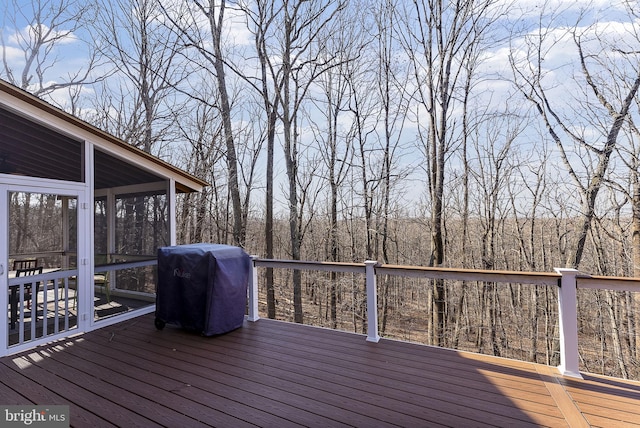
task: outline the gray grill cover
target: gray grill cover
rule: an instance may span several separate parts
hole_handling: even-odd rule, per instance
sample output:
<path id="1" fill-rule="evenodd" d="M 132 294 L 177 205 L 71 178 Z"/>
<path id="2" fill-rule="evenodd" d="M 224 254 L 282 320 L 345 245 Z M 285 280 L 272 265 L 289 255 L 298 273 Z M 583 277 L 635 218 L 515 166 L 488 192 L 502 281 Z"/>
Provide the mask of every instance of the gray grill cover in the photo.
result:
<path id="1" fill-rule="evenodd" d="M 188 329 L 198 331 L 207 336 L 225 333 L 242 326 L 245 314 L 247 291 L 250 273 L 251 259 L 240 247 L 216 244 L 193 244 L 159 248 L 158 253 L 158 282 L 156 302 L 156 319 Z"/>

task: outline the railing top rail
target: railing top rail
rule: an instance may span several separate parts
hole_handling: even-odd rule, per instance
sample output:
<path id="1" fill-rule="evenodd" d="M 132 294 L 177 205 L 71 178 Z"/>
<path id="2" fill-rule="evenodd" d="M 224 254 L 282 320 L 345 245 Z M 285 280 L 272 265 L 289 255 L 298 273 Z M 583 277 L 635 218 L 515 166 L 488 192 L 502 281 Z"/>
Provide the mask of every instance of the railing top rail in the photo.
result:
<path id="1" fill-rule="evenodd" d="M 8 280 L 8 285 L 11 286 L 27 283 L 37 282 L 68 278 L 72 276 L 78 276 L 78 269 L 67 269 L 65 270 L 56 270 L 49 272 L 45 272 L 41 274 L 17 277 L 10 277 Z"/>
<path id="2" fill-rule="evenodd" d="M 333 262 L 325 262 L 311 261 L 293 260 L 271 259 L 254 258 L 254 265 L 258 267 L 275 268 L 284 268 L 304 270 L 313 270 L 356 273 L 365 273 L 365 263 Z"/>
<path id="3" fill-rule="evenodd" d="M 524 272 L 454 268 L 436 267 L 402 266 L 404 265 L 383 265 L 375 267 L 378 274 L 383 274 L 440 279 L 493 282 L 514 283 L 522 283 L 553 286 L 558 285 L 558 281 L 561 277 L 559 273 L 541 272 Z"/>
<path id="4" fill-rule="evenodd" d="M 385 264 L 379 264 L 374 267 L 377 274 L 424 278 L 475 281 L 533 284 L 539 285 L 556 286 L 562 275 L 557 272 L 521 272 L 501 270 L 488 270 L 461 268 L 431 267 Z M 256 267 L 328 271 L 358 273 L 365 273 L 365 263 L 338 262 L 329 262 L 277 259 L 267 259 L 255 257 L 254 262 Z M 640 291 L 640 278 L 601 276 L 579 273 L 576 277 L 579 288 L 595 288 L 628 291 Z"/>
<path id="5" fill-rule="evenodd" d="M 513 283 L 521 283 L 556 286 L 560 277 L 560 273 L 538 272 L 520 272 L 493 270 L 485 270 L 454 268 L 409 266 L 385 264 L 378 264 L 375 268 L 377 274 L 383 274 L 400 276 L 473 281 L 483 281 Z M 254 264 L 258 267 L 283 268 L 293 269 L 359 273 L 365 273 L 365 263 L 327 262 L 272 259 L 254 258 Z"/>
<path id="6" fill-rule="evenodd" d="M 95 273 L 100 273 L 141 267 L 149 266 L 153 265 L 157 265 L 157 259 L 146 259 L 148 260 L 122 262 L 105 265 L 95 265 L 94 270 Z"/>
<path id="7" fill-rule="evenodd" d="M 624 277 L 601 276 L 597 275 L 590 275 L 581 273 L 576 278 L 578 288 L 599 289 L 606 289 L 618 291 L 631 291 L 640 292 L 640 278 Z"/>

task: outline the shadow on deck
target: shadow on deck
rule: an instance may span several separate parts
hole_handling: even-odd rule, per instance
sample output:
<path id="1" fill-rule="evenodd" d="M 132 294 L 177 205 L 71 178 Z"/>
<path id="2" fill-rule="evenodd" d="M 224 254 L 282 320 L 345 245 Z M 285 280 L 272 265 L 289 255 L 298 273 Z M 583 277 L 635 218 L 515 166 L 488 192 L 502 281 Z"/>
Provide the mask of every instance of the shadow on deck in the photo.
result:
<path id="1" fill-rule="evenodd" d="M 204 337 L 169 326 L 160 332 L 155 329 L 151 314 L 1 359 L 0 404 L 70 405 L 71 426 L 181 427 L 204 426 L 233 427 L 253 426 L 272 427 L 302 426 L 317 427 L 349 426 L 372 427 L 397 426 L 617 426 L 640 424 L 640 383 L 591 375 L 582 380 L 561 377 L 555 368 L 529 363 L 382 339 L 378 344 L 369 343 L 360 335 L 264 319 L 227 334 L 215 337 Z"/>

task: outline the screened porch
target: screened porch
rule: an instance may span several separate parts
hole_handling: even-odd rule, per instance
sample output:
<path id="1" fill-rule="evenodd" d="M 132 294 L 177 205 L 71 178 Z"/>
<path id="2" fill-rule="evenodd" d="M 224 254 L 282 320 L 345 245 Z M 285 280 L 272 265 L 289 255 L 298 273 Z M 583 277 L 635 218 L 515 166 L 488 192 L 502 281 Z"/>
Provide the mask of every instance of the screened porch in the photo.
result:
<path id="1" fill-rule="evenodd" d="M 201 191 L 205 182 L 0 80 L 0 210 L 6 214 L 0 216 L 0 249 L 0 304 L 6 308 L 6 328 L 0 328 L 0 355 L 17 352 L 55 338 L 91 330 L 153 311 L 155 302 L 156 256 L 159 247 L 175 244 L 175 209 L 177 193 Z"/>

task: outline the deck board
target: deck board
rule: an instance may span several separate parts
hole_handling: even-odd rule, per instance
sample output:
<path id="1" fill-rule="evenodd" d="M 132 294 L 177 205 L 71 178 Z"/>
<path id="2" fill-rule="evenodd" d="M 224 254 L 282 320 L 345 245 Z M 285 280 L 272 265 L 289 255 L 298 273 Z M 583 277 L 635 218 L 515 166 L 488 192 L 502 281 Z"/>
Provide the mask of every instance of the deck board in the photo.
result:
<path id="1" fill-rule="evenodd" d="M 262 319 L 222 336 L 204 337 L 170 326 L 161 331 L 155 329 L 152 316 L 148 315 L 1 359 L 0 400 L 3 404 L 70 404 L 72 427 L 133 426 L 197 427 L 202 426 L 233 427 L 329 427 L 352 426 L 364 427 L 465 426 L 572 426 L 585 421 L 595 426 L 623 426 L 640 425 L 640 383 L 589 375 L 583 380 L 561 377 L 556 369 L 520 361 L 491 357 L 384 339 L 377 343 L 366 342 L 362 335 Z"/>
<path id="2" fill-rule="evenodd" d="M 96 353 L 96 358 L 101 358 L 110 370 L 147 382 L 150 386 L 169 392 L 174 395 L 173 405 L 201 420 L 208 420 L 216 425 L 229 426 L 256 426 L 252 423 L 247 423 L 226 413 L 246 415 L 248 419 L 260 425 L 275 424 L 286 425 L 286 420 L 265 412 L 259 412 L 243 403 L 232 400 L 225 394 L 233 395 L 229 390 L 211 382 L 212 373 L 204 373 L 201 367 L 191 363 L 185 363 L 170 353 L 152 346 L 137 338 L 127 341 L 125 336 L 119 336 L 119 340 L 96 344 L 92 343 L 84 343 L 79 346 Z M 151 389 L 149 396 L 157 397 L 155 389 Z M 224 412 L 216 409 L 224 409 Z"/>
<path id="3" fill-rule="evenodd" d="M 378 352 L 385 346 L 382 342 L 378 344 L 367 344 L 370 354 L 377 356 L 376 360 L 367 362 L 367 370 L 347 383 L 352 387 L 354 382 L 370 382 L 362 386 L 363 391 L 367 389 L 373 384 L 383 383 L 385 387 L 414 395 L 431 396 L 435 399 L 446 398 L 446 394 L 453 394 L 459 397 L 467 397 L 466 406 L 474 403 L 478 395 L 483 394 L 482 407 L 486 406 L 486 400 L 496 406 L 505 405 L 510 406 L 510 401 L 497 391 L 495 386 L 475 381 L 476 390 L 470 385 L 469 378 L 474 375 L 465 361 L 456 362 L 457 366 L 450 365 L 447 372 L 431 372 L 434 365 L 424 361 L 421 368 L 403 364 L 407 362 L 407 357 L 397 356 L 393 357 L 388 353 Z M 342 361 L 330 370 L 342 376 L 347 376 L 362 369 L 362 363 L 354 360 L 364 357 L 353 351 L 342 352 Z M 288 353 L 303 352 L 294 356 L 300 358 L 313 350 L 306 348 L 305 342 L 296 343 Z M 341 357 L 337 354 L 324 350 L 330 348 L 327 343 L 323 343 L 322 350 L 318 351 L 330 361 L 336 361 Z M 451 382 L 455 370 L 459 371 L 457 375 L 460 383 L 456 385 Z M 286 346 L 275 339 L 268 345 L 277 347 Z M 540 408 L 545 412 L 549 412 L 550 408 Z M 495 412 L 504 414 L 498 407 Z M 369 374 L 372 370 L 376 371 L 374 375 Z M 510 409 L 501 409 L 507 412 Z M 333 382 L 339 382 L 338 378 Z"/>
<path id="4" fill-rule="evenodd" d="M 292 382 L 279 388 L 273 386 L 279 379 L 269 375 L 261 382 L 256 379 L 263 374 L 247 366 L 247 360 L 240 358 L 228 348 L 224 348 L 222 353 L 214 355 L 204 349 L 187 349 L 188 343 L 180 342 L 180 335 L 174 340 L 167 342 L 163 338 L 144 345 L 143 355 L 158 354 L 172 359 L 183 372 L 191 373 L 190 384 L 205 388 L 214 385 L 217 392 L 224 392 L 224 396 L 240 401 L 244 400 L 256 409 L 277 413 L 295 413 L 297 424 L 317 424 L 326 422 L 329 426 L 338 423 L 329 416 L 323 419 L 323 415 L 331 415 L 335 408 L 309 397 L 314 395 L 315 391 L 292 393 L 291 389 L 300 386 Z M 351 425 L 369 426 L 372 424 L 381 425 L 381 420 L 354 413 L 347 416 L 342 422 Z M 139 337 L 129 331 L 118 338 L 132 347 L 137 343 Z M 264 367 L 260 362 L 252 363 L 248 364 Z M 183 351 L 178 355 L 170 355 L 178 350 Z M 153 362 L 157 357 L 151 357 Z"/>
<path id="5" fill-rule="evenodd" d="M 571 379 L 563 379 L 559 380 L 570 394 L 585 417 L 593 426 L 640 426 L 640 390 L 638 383 L 615 378 L 585 374 L 584 380 L 578 381 Z"/>
<path id="6" fill-rule="evenodd" d="M 296 343 L 293 348 L 286 350 L 293 358 L 310 360 L 311 365 L 303 370 L 300 375 L 308 374 L 308 369 L 319 362 L 329 366 L 317 375 L 325 377 L 333 384 L 359 388 L 359 395 L 376 387 L 383 387 L 382 398 L 393 409 L 410 404 L 417 406 L 423 413 L 425 409 L 433 411 L 437 410 L 441 413 L 449 413 L 451 418 L 455 415 L 464 416 L 472 414 L 474 409 L 485 410 L 490 403 L 492 409 L 485 414 L 485 422 L 508 423 L 504 416 L 518 416 L 521 412 L 517 410 L 513 411 L 508 399 L 504 399 L 493 387 L 477 392 L 461 386 L 452 386 L 440 377 L 425 379 L 422 371 L 415 370 L 405 371 L 395 371 L 398 362 L 387 357 L 384 366 L 369 365 L 365 368 L 361 363 L 353 362 L 354 356 L 346 352 L 342 354 L 338 351 L 328 351 L 326 346 L 316 352 L 312 357 L 308 356 L 313 350 L 302 343 Z M 283 348 L 285 344 L 275 339 L 264 346 Z M 451 403 L 464 398 L 464 407 Z M 477 399 L 478 394 L 484 395 L 481 400 Z M 376 344 L 369 344 L 369 347 L 376 347 Z"/>
<path id="7" fill-rule="evenodd" d="M 369 366 L 364 369 L 362 365 L 347 364 L 346 360 L 353 360 L 352 356 L 346 353 L 335 352 L 331 353 L 317 349 L 312 353 L 313 349 L 305 349 L 304 343 L 296 343 L 289 349 L 281 339 L 273 338 L 266 340 L 257 347 L 259 338 L 253 338 L 250 342 L 238 345 L 237 354 L 233 354 L 233 344 L 225 345 L 228 350 L 226 355 L 232 355 L 235 360 L 246 360 L 246 347 L 253 347 L 252 352 L 256 353 L 266 347 L 269 351 L 265 353 L 259 353 L 253 357 L 255 364 L 270 360 L 279 364 L 286 363 L 288 368 L 298 365 L 304 366 L 298 371 L 298 376 L 315 376 L 328 379 L 332 395 L 336 394 L 335 385 L 349 385 L 348 394 L 343 395 L 343 399 L 350 399 L 348 402 L 342 401 L 354 412 L 354 405 L 359 402 L 351 399 L 356 388 L 359 397 L 382 382 L 385 394 L 378 396 L 379 405 L 388 407 L 391 412 L 396 414 L 390 420 L 397 422 L 398 414 L 395 409 L 403 408 L 406 412 L 412 403 L 420 418 L 436 417 L 433 413 L 438 409 L 438 419 L 443 415 L 449 420 L 461 413 L 469 413 L 468 407 L 474 405 L 484 411 L 487 405 L 486 400 L 477 400 L 472 396 L 467 397 L 464 407 L 456 406 L 449 410 L 449 416 L 442 410 L 451 404 L 443 395 L 447 395 L 446 391 L 434 390 L 435 381 L 428 386 L 425 393 L 422 385 L 412 384 L 416 374 L 395 381 L 396 385 L 379 372 L 371 375 Z M 503 417 L 513 409 L 491 403 L 492 411 L 486 414 L 484 422 L 507 423 L 508 419 Z M 311 390 L 314 402 L 322 399 L 315 390 Z M 319 363 L 325 367 L 318 372 L 316 368 Z M 247 382 L 255 382 L 253 375 Z M 237 377 L 241 376 L 240 372 L 232 374 Z M 219 340 L 233 339 L 228 337 Z M 270 372 L 275 367 L 269 367 Z M 378 345 L 368 344 L 373 347 Z"/>

